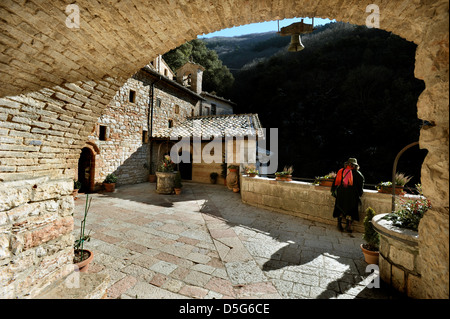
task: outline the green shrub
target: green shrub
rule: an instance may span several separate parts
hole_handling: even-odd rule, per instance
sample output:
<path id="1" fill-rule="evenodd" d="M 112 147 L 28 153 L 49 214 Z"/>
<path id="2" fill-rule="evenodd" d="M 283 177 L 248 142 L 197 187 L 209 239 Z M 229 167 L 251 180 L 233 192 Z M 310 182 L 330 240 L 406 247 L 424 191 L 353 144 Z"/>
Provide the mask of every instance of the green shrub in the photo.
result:
<path id="1" fill-rule="evenodd" d="M 74 180 L 74 189 L 80 189 L 82 185 L 80 181 L 76 180 Z"/>
<path id="2" fill-rule="evenodd" d="M 113 174 L 108 174 L 105 179 L 104 182 L 105 183 L 116 183 L 117 181 L 117 177 Z"/>
<path id="3" fill-rule="evenodd" d="M 177 171 L 177 172 L 174 179 L 174 188 L 182 188 L 181 177 L 180 171 Z"/>
<path id="4" fill-rule="evenodd" d="M 367 242 L 364 244 L 364 248 L 368 250 L 374 251 L 378 251 L 379 249 L 379 241 L 380 243 L 379 235 L 374 228 L 372 224 L 372 220 L 375 215 L 375 211 L 370 207 L 368 207 L 366 211 L 366 215 L 363 222 L 365 231 L 363 235 L 363 239 Z"/>

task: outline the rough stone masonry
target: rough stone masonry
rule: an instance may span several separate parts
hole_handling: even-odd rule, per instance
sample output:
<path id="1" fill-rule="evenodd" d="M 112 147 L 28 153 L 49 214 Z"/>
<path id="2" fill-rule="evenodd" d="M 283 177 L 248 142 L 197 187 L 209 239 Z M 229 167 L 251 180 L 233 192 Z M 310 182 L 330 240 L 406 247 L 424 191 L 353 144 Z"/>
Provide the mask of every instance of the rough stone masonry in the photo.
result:
<path id="1" fill-rule="evenodd" d="M 292 0 L 270 0 L 254 1 L 230 0 L 215 2 L 200 0 L 192 2 L 159 0 L 150 2 L 146 1 L 110 1 L 107 5 L 86 0 L 78 1 L 80 23 L 79 28 L 67 28 L 66 1 L 59 0 L 50 2 L 12 0 L 0 2 L 0 43 L 0 178 L 1 184 L 0 234 L 1 295 L 13 298 L 38 294 L 39 287 L 59 276 L 64 265 L 70 263 L 67 256 L 72 244 L 68 238 L 71 216 L 67 196 L 81 149 L 106 106 L 123 83 L 140 68 L 155 57 L 201 34 L 248 23 L 296 17 L 320 17 L 364 25 L 368 14 L 365 8 L 374 1 L 349 1 L 327 0 L 299 2 Z M 418 102 L 418 118 L 428 121 L 434 125 L 421 130 L 420 147 L 429 151 L 422 167 L 422 182 L 425 194 L 434 206 L 424 217 L 419 228 L 419 252 L 423 268 L 422 279 L 424 296 L 428 298 L 448 298 L 449 274 L 449 178 L 448 53 L 448 0 L 426 1 L 396 0 L 378 3 L 380 14 L 380 27 L 417 44 L 415 75 L 427 85 Z M 42 199 L 37 199 L 39 189 L 48 189 Z M 45 228 L 51 235 L 43 236 Z"/>

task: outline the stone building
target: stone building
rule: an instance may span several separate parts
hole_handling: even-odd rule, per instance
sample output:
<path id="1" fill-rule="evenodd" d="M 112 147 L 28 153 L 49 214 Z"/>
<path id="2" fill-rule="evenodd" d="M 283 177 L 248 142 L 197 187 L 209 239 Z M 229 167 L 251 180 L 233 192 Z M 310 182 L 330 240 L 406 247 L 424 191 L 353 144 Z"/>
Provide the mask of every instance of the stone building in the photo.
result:
<path id="1" fill-rule="evenodd" d="M 233 114 L 234 110 L 233 108 L 236 104 L 233 102 L 222 97 L 220 97 L 212 93 L 206 92 L 201 92 L 201 96 L 205 98 L 206 101 L 202 103 L 201 115 L 216 115 Z"/>
<path id="2" fill-rule="evenodd" d="M 244 166 L 248 163 L 256 163 L 258 140 L 264 139 L 264 132 L 257 114 L 226 114 L 222 115 L 210 115 L 190 117 L 183 122 L 176 126 L 155 131 L 154 137 L 166 141 L 160 144 L 163 151 L 159 150 L 154 154 L 170 154 L 175 159 L 180 156 L 178 168 L 183 179 L 204 183 L 210 183 L 210 173 L 215 172 L 219 174 L 218 182 L 223 184 L 224 180 L 221 175 L 223 167 L 222 165 L 237 164 Z M 170 152 L 174 145 L 174 151 Z"/>
<path id="3" fill-rule="evenodd" d="M 82 184 L 82 191 L 93 191 L 101 188 L 101 184 L 108 174 L 113 173 L 118 177 L 118 185 L 144 182 L 148 180 L 149 168 L 152 174 L 163 155 L 169 152 L 169 147 L 175 143 L 170 141 L 170 134 L 164 135 L 160 133 L 183 124 L 190 118 L 200 115 L 232 114 L 234 103 L 210 93 L 202 91 L 202 75 L 204 68 L 200 65 L 192 62 L 188 62 L 174 73 L 160 55 L 134 75 L 121 87 L 100 117 L 96 125 L 82 149 L 78 165 L 78 170 L 75 176 Z M 183 165 L 183 178 L 196 181 L 206 181 L 206 178 L 196 178 L 197 169 L 192 170 L 192 165 Z M 236 121 L 227 123 L 232 126 L 240 124 Z"/>

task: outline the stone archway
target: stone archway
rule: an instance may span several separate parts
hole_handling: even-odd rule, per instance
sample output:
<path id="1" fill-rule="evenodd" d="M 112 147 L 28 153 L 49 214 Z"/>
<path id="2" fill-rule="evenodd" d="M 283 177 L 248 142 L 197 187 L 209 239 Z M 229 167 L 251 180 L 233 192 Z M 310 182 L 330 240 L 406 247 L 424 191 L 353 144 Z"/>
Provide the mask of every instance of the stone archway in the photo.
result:
<path id="1" fill-rule="evenodd" d="M 102 111 L 123 83 L 137 70 L 155 57 L 192 39 L 198 35 L 238 25 L 294 17 L 313 17 L 329 18 L 360 25 L 364 24 L 369 14 L 365 9 L 373 1 L 350 1 L 330 0 L 326 1 L 266 0 L 257 1 L 235 0 L 216 2 L 200 0 L 194 2 L 134 1 L 132 6 L 123 1 L 110 1 L 107 6 L 87 0 L 77 1 L 80 21 L 78 29 L 70 22 L 75 11 L 66 12 L 67 2 L 59 0 L 49 3 L 11 1 L 0 4 L 2 12 L 1 29 L 0 132 L 3 137 L 0 149 L 1 168 L 0 181 L 11 182 L 44 175 L 50 178 L 74 177 L 79 153 Z M 422 181 L 425 195 L 433 202 L 433 209 L 426 214 L 419 229 L 421 257 L 424 265 L 423 278 L 423 297 L 448 298 L 449 171 L 448 64 L 448 0 L 414 2 L 407 0 L 379 2 L 380 16 L 380 28 L 394 33 L 417 44 L 415 74 L 417 78 L 424 80 L 426 88 L 418 100 L 418 118 L 436 124 L 420 132 L 420 147 L 429 150 L 422 167 Z M 23 163 L 28 163 L 26 175 L 20 168 Z"/>
<path id="2" fill-rule="evenodd" d="M 84 147 L 81 152 L 78 167 L 78 180 L 81 184 L 80 192 L 84 192 L 88 193 L 93 190 L 93 179 L 93 170 L 95 166 L 95 160 L 94 155 L 90 149 L 86 147 Z"/>
<path id="3" fill-rule="evenodd" d="M 93 192 L 95 189 L 95 183 L 97 171 L 97 157 L 96 155 L 100 153 L 98 146 L 91 142 L 87 142 L 85 146 L 81 150 L 80 157 L 78 161 L 78 172 L 77 176 L 82 185 L 80 192 Z"/>

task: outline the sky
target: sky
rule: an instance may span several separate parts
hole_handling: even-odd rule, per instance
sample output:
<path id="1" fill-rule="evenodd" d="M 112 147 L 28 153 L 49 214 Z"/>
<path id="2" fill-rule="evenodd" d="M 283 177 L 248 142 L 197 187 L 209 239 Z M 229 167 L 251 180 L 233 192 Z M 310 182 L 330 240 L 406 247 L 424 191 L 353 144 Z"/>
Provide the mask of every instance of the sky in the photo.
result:
<path id="1" fill-rule="evenodd" d="M 277 20 L 265 22 L 256 23 L 230 28 L 225 29 L 207 34 L 199 35 L 198 38 L 209 38 L 219 36 L 230 37 L 243 35 L 247 34 L 268 32 L 271 31 L 278 31 L 278 25 Z M 300 22 L 302 18 L 294 18 L 292 19 L 285 19 L 279 21 L 279 25 L 280 29 L 291 24 L 295 22 Z M 331 22 L 335 22 L 335 20 L 331 20 L 318 18 L 314 18 L 314 26 L 319 26 Z M 303 18 L 305 23 L 309 24 L 313 23 L 311 18 Z"/>

